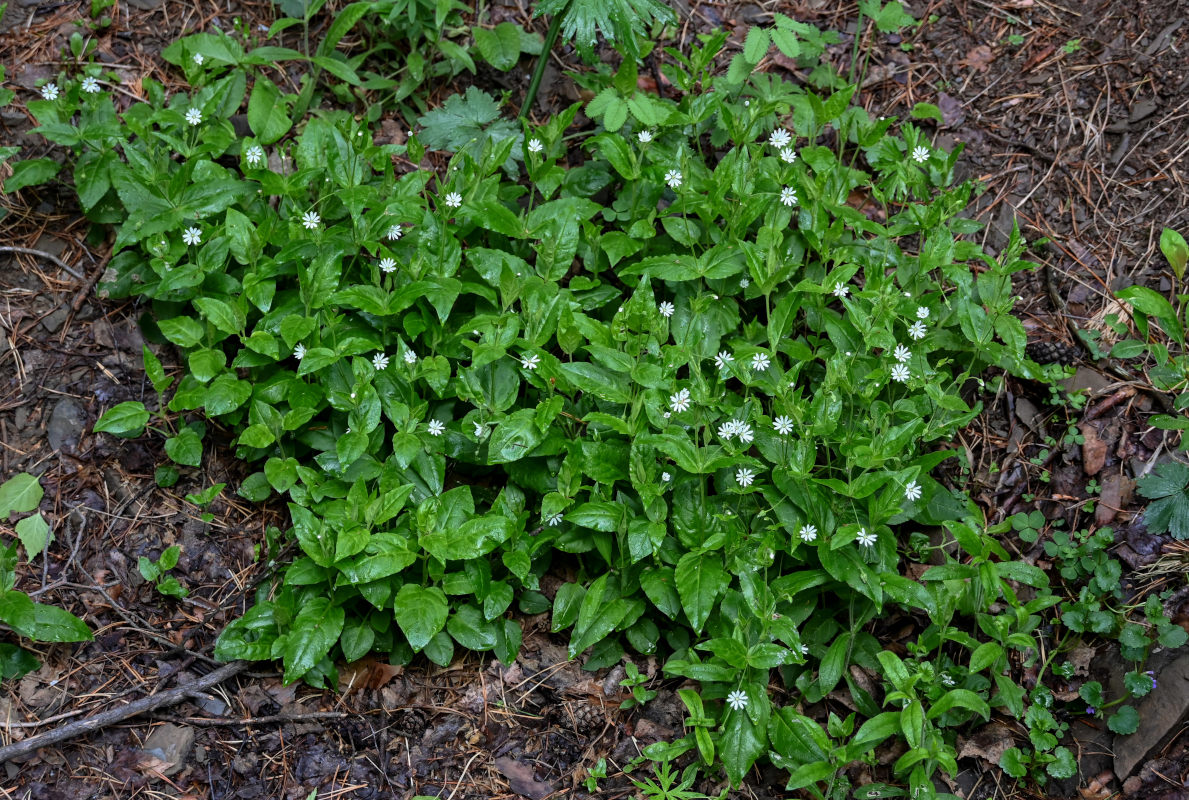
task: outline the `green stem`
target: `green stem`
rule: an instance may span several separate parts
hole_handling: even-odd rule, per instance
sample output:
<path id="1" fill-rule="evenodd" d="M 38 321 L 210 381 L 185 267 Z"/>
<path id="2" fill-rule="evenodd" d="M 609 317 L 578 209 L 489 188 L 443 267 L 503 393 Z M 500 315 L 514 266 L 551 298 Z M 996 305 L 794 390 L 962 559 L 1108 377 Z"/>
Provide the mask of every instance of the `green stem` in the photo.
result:
<path id="1" fill-rule="evenodd" d="M 560 30 L 561 25 L 572 3 L 570 0 L 561 11 L 553 16 L 546 34 L 539 59 L 534 70 L 524 101 L 521 107 L 519 115 L 521 119 L 526 118 L 535 101 L 551 50 Z"/>

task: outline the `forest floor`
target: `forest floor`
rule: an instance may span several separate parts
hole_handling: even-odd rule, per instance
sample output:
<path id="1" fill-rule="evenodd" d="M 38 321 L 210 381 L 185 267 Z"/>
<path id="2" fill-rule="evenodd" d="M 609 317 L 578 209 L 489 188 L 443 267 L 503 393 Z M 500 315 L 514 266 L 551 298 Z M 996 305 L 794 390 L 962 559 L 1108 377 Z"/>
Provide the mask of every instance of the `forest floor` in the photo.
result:
<path id="1" fill-rule="evenodd" d="M 1071 531 L 1112 525 L 1127 588 L 1136 595 L 1185 585 L 1186 560 L 1169 557 L 1174 545 L 1145 531 L 1133 480 L 1153 459 L 1176 449 L 1175 435 L 1147 424 L 1165 403 L 1135 361 L 1092 360 L 1071 329 L 1103 330 L 1107 314 L 1126 315 L 1111 292 L 1139 283 L 1168 296 L 1174 286 L 1157 242 L 1163 226 L 1189 233 L 1189 2 L 1172 0 L 1059 3 L 1046 0 L 914 0 L 906 5 L 923 24 L 905 40 L 865 29 L 858 51 L 864 79 L 858 100 L 873 113 L 905 117 L 916 102 L 936 104 L 944 122 L 921 122 L 939 148 L 965 145 L 959 170 L 984 188 L 971 212 L 986 223 L 982 245 L 993 254 L 1004 246 L 1015 220 L 1028 240 L 1050 240 L 1031 256 L 1041 268 L 1017 275 L 1018 311 L 1033 343 L 1045 342 L 1077 370 L 1065 387 L 1084 390 L 1085 404 L 1012 378 L 958 442 L 973 466 L 963 485 L 993 519 L 1036 510 Z M 0 736 L 6 745 L 132 700 L 192 684 L 217 666 L 210 654 L 219 631 L 244 611 L 269 567 L 255 556 L 269 525 L 285 525 L 278 507 L 258 508 L 224 495 L 205 524 L 183 495 L 217 481 L 237 486 L 241 467 L 216 447 L 203 468 L 170 490 L 156 487 L 152 471 L 166 460 L 157 439 L 127 441 L 90 433 L 104 409 L 145 394 L 137 304 L 102 302 L 91 291 L 107 248 L 87 246 L 88 226 L 69 193 L 40 187 L 0 197 L 0 243 L 43 250 L 74 266 L 75 277 L 42 256 L 0 253 L 0 481 L 22 470 L 39 475 L 47 493 L 41 507 L 56 535 L 47 555 L 18 571 L 18 589 L 80 615 L 96 634 L 93 643 L 33 647 L 43 666 L 0 691 Z M 339 693 L 281 684 L 280 674 L 261 664 L 185 702 L 48 747 L 0 769 L 3 798 L 267 798 L 279 800 L 431 796 L 462 800 L 588 796 L 582 780 L 605 758 L 608 771 L 596 796 L 613 800 L 636 792 L 621 770 L 650 742 L 681 735 L 683 708 L 653 659 L 636 660 L 660 695 L 641 708 L 621 711 L 623 667 L 590 674 L 566 659 L 565 642 L 549 633 L 547 618 L 524 618 L 524 648 L 512 666 L 472 654 L 443 669 L 420 662 L 400 669 L 371 659 L 342 669 Z M 35 96 L 35 82 L 59 73 L 72 31 L 95 38 L 97 58 L 124 78 L 120 92 L 134 102 L 144 77 L 179 84 L 159 54 L 175 37 L 244 19 L 254 29 L 273 20 L 271 2 L 134 0 L 112 7 L 113 25 L 90 31 L 90 5 L 74 0 L 10 0 L 0 22 L 0 55 L 18 102 L 0 112 L 0 143 L 23 145 L 21 158 L 62 155 L 34 134 L 22 103 Z M 1189 700 L 1189 677 L 1189 657 L 1169 652 L 1152 659 L 1161 685 L 1140 704 L 1141 730 L 1116 740 L 1099 720 L 1075 720 L 1081 776 L 1044 792 L 1101 800 L 1111 796 L 1189 797 L 1189 741 L 1180 728 Z M 680 0 L 676 47 L 721 26 L 737 50 L 745 28 L 780 12 L 844 34 L 829 58 L 848 69 L 856 29 L 855 4 L 826 0 L 759 2 Z M 963 757 L 950 789 L 967 798 L 1038 796 L 1002 775 L 993 762 L 1023 727 L 1004 717 L 961 743 Z M 175 573 L 191 593 L 182 602 L 161 596 L 137 573 L 137 559 L 176 544 L 184 552 Z M 543 115 L 580 97 L 563 70 L 582 68 L 576 56 L 560 48 L 535 113 Z M 1083 667 L 1106 682 L 1123 669 L 1112 647 L 1088 641 L 1078 653 Z M 735 796 L 764 799 L 788 796 L 776 772 L 758 775 Z M 523 97 L 531 59 L 509 75 L 479 75 Z M 516 4 L 495 4 L 490 16 L 544 28 Z M 1020 555 L 1047 568 L 1043 540 Z M 759 68 L 796 76 L 777 56 Z M 380 124 L 407 131 L 412 120 L 387 117 Z M 451 90 L 436 86 L 431 104 Z"/>

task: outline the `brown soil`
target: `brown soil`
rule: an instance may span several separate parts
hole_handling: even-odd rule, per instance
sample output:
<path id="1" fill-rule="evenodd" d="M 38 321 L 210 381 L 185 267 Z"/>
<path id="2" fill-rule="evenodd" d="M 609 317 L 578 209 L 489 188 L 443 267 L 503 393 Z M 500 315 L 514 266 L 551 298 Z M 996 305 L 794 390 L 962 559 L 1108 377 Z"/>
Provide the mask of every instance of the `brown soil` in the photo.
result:
<path id="1" fill-rule="evenodd" d="M 90 240 L 69 196 L 42 188 L 1 197 L 0 242 L 47 251 L 73 266 L 75 277 L 41 256 L 0 254 L 0 481 L 21 470 L 40 474 L 56 539 L 47 557 L 21 569 L 18 588 L 82 616 L 96 634 L 92 644 L 33 647 L 43 668 L 5 686 L 0 713 L 5 744 L 191 681 L 215 667 L 210 652 L 219 630 L 246 608 L 270 564 L 257 556 L 269 525 L 284 525 L 277 511 L 219 499 L 207 524 L 183 495 L 219 481 L 235 487 L 241 474 L 223 449 L 209 446 L 202 474 L 189 474 L 172 490 L 157 489 L 152 471 L 166 460 L 155 437 L 129 442 L 89 432 L 97 416 L 116 402 L 153 396 L 142 372 L 138 306 L 100 302 L 89 293 L 107 246 Z M 1035 341 L 1076 345 L 1071 327 L 1100 327 L 1105 313 L 1121 313 L 1110 292 L 1138 282 L 1168 295 L 1172 282 L 1156 243 L 1162 226 L 1189 233 L 1186 121 L 1189 115 L 1189 3 L 1173 0 L 1059 4 L 1038 0 L 914 0 L 910 10 L 926 23 L 905 41 L 863 29 L 864 102 L 874 113 L 903 116 L 918 101 L 939 105 L 945 124 L 922 123 L 942 148 L 965 143 L 962 171 L 986 185 L 976 207 L 990 251 L 1004 247 L 1014 217 L 1027 237 L 1052 241 L 1035 255 L 1044 268 L 1018 277 L 1019 312 Z M 622 667 L 592 675 L 565 661 L 564 643 L 549 634 L 547 620 L 526 618 L 524 651 L 510 668 L 472 655 L 443 670 L 420 663 L 403 669 L 369 661 L 344 670 L 340 694 L 284 685 L 268 664 L 164 711 L 104 729 L 4 765 L 0 791 L 11 798 L 298 798 L 447 797 L 583 797 L 582 778 L 604 757 L 608 765 L 600 797 L 627 797 L 635 791 L 620 770 L 649 743 L 680 734 L 683 714 L 673 682 L 653 681 L 661 696 L 641 709 L 620 712 Z M 973 464 L 966 488 L 999 517 L 1036 508 L 1072 528 L 1112 524 L 1119 531 L 1117 553 L 1133 570 L 1154 564 L 1166 543 L 1145 533 L 1132 490 L 1133 466 L 1176 447 L 1176 439 L 1145 424 L 1163 405 L 1134 363 L 1092 362 L 1084 349 L 1055 349 L 1078 360 L 1073 384 L 1091 392 L 1084 408 L 1051 398 L 1041 387 L 1011 380 L 962 439 Z M 11 0 L 0 24 L 0 56 L 19 101 L 0 113 L 0 142 L 23 144 L 22 159 L 56 153 L 35 135 L 21 105 L 37 80 L 58 73 L 68 36 L 76 30 L 97 40 L 97 58 L 125 76 L 124 94 L 135 97 L 143 77 L 175 82 L 157 55 L 176 36 L 245 18 L 254 26 L 271 21 L 269 2 L 191 3 L 145 0 L 112 8 L 114 24 L 96 33 L 75 23 L 89 18 L 90 4 Z M 1125 785 L 1129 794 L 1183 796 L 1189 761 L 1173 719 L 1167 743 L 1127 775 L 1115 775 L 1110 757 L 1087 745 L 1079 779 L 1049 790 L 1102 799 Z M 777 11 L 848 33 L 831 57 L 847 65 L 856 28 L 853 4 L 824 0 L 754 4 L 682 0 L 681 42 L 721 25 L 739 32 Z M 164 598 L 140 578 L 135 562 L 175 544 L 185 553 L 175 573 L 192 592 L 184 602 Z M 973 748 L 953 789 L 976 798 L 1016 791 Z M 1036 464 L 1046 435 L 1062 441 L 1069 425 L 1079 426 L 1087 444 L 1053 447 L 1043 468 Z M 779 775 L 763 774 L 738 796 L 784 797 Z M 578 93 L 556 71 L 545 88 L 544 108 Z M 1103 487 L 1096 511 L 1088 511 L 1090 479 Z M 179 762 L 171 765 L 169 747 L 192 739 Z M 524 10 L 508 4 L 497 13 L 525 23 Z M 1183 587 L 1183 573 L 1165 572 L 1158 580 Z M 514 72 L 507 87 L 522 92 L 524 73 Z M 1042 552 L 1023 546 L 1023 557 L 1044 564 Z M 657 674 L 656 662 L 637 659 L 643 673 Z M 1009 731 L 1022 741 L 1023 728 L 1004 718 Z M 1107 647 L 1095 668 L 1110 671 Z M 157 350 L 171 371 L 172 352 Z"/>

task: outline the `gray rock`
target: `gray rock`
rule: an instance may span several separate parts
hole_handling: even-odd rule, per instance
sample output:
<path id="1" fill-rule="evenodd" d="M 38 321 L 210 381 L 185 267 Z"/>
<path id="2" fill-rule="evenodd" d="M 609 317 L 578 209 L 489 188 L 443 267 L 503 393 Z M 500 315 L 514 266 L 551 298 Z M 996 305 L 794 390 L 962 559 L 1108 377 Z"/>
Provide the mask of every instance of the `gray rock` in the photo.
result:
<path id="1" fill-rule="evenodd" d="M 72 397 L 64 397 L 55 404 L 47 425 L 47 437 L 51 447 L 55 452 L 73 454 L 77 453 L 77 446 L 86 422 L 85 410 Z"/>
<path id="2" fill-rule="evenodd" d="M 48 333 L 56 333 L 61 327 L 66 320 L 69 314 L 69 308 L 60 306 L 40 321 L 42 325 Z"/>
<path id="3" fill-rule="evenodd" d="M 1120 780 L 1124 779 L 1151 753 L 1157 752 L 1160 745 L 1168 736 L 1177 730 L 1189 707 L 1189 654 L 1184 654 L 1161 666 L 1157 662 L 1161 659 L 1153 658 L 1148 664 L 1156 673 L 1158 687 L 1136 704 L 1140 719 L 1139 727 L 1135 734 L 1114 737 L 1114 772 Z"/>
<path id="4" fill-rule="evenodd" d="M 195 734 L 192 728 L 175 725 L 167 723 L 155 728 L 146 740 L 143 748 L 144 752 L 171 764 L 161 771 L 167 777 L 174 775 L 182 769 L 193 747 Z"/>

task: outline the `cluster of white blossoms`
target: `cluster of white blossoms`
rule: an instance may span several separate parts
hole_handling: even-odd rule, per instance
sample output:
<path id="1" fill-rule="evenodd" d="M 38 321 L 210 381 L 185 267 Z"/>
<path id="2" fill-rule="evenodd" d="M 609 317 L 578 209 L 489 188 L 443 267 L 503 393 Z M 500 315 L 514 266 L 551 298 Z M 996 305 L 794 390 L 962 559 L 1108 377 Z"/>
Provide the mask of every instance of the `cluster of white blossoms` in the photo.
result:
<path id="1" fill-rule="evenodd" d="M 750 444 L 755 436 L 752 427 L 745 421 L 732 419 L 722 424 L 719 428 L 717 433 L 722 438 L 727 441 L 731 440 L 734 436 L 738 436 L 741 443 L 746 444 Z"/>
<path id="2" fill-rule="evenodd" d="M 689 409 L 691 402 L 691 396 L 688 388 L 684 388 L 670 396 L 670 404 L 671 408 L 674 413 L 681 413 Z"/>

